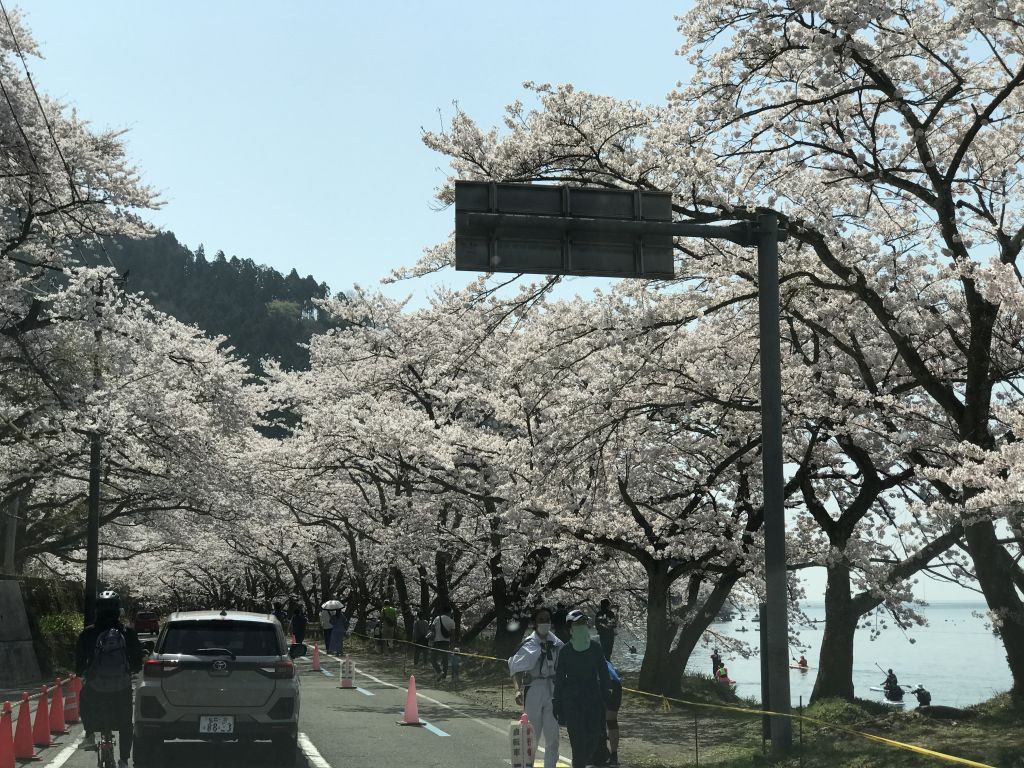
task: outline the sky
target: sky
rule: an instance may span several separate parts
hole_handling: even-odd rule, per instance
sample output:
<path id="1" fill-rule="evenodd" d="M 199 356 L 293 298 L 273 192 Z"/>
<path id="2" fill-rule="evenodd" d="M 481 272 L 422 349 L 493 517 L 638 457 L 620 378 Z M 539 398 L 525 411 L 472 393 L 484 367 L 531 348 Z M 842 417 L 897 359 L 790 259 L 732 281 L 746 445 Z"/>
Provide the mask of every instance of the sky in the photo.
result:
<path id="1" fill-rule="evenodd" d="M 454 102 L 485 127 L 500 124 L 506 104 L 523 97 L 522 82 L 572 83 L 580 90 L 656 104 L 678 83 L 691 77 L 692 69 L 678 50 L 683 42 L 676 19 L 690 7 L 688 0 L 646 0 L 636 3 L 606 0 L 519 0 L 509 3 L 444 0 L 362 3 L 345 1 L 183 0 L 25 0 L 17 5 L 45 58 L 29 60 L 36 87 L 71 104 L 98 128 L 127 128 L 127 148 L 147 183 L 160 191 L 165 206 L 148 218 L 192 249 L 203 243 L 208 255 L 220 251 L 326 282 L 334 292 L 348 291 L 354 283 L 372 289 L 394 269 L 414 264 L 424 249 L 445 240 L 453 228 L 454 212 L 438 209 L 432 194 L 449 175 L 446 159 L 422 145 L 422 129 L 438 130 L 452 117 Z M 452 271 L 379 289 L 419 305 L 438 284 L 458 287 L 472 278 Z M 919 595 L 932 601 L 978 599 L 972 593 L 932 581 Z M 810 598 L 823 594 L 823 574 L 805 574 Z M 584 293 L 604 281 L 575 277 L 567 291 Z"/>
<path id="2" fill-rule="evenodd" d="M 438 210 L 432 194 L 448 175 L 447 159 L 422 145 L 422 129 L 438 130 L 452 117 L 455 103 L 486 127 L 500 123 L 505 105 L 523 96 L 523 81 L 565 83 L 605 95 L 656 103 L 693 70 L 676 51 L 683 42 L 674 17 L 687 11 L 687 0 L 626 3 L 604 0 L 497 3 L 444 0 L 364 3 L 300 0 L 296 2 L 167 0 L 23 0 L 19 5 L 45 59 L 29 61 L 38 88 L 71 103 L 99 128 L 127 128 L 127 147 L 147 183 L 159 190 L 166 206 L 148 218 L 192 249 L 202 243 L 210 256 L 218 250 L 324 281 L 337 293 L 357 284 L 372 288 L 393 269 L 414 264 L 425 248 L 444 241 L 455 224 L 452 209 Z M 383 290 L 422 302 L 435 283 L 460 286 L 471 278 L 450 270 L 437 279 L 405 282 Z"/>

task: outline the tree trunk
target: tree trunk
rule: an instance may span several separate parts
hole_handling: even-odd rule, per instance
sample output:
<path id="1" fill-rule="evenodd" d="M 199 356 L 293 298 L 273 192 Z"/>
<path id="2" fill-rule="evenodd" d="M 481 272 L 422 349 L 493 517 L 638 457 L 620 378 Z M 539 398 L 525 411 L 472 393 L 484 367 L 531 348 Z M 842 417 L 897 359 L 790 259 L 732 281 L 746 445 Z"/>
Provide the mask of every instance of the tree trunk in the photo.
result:
<path id="1" fill-rule="evenodd" d="M 1012 559 L 998 541 L 995 527 L 991 521 L 984 520 L 965 526 L 964 534 L 975 567 L 978 580 L 990 610 L 997 614 L 1001 620 L 999 632 L 1005 651 L 1013 682 L 1010 692 L 1015 698 L 1024 698 L 1024 606 L 1018 594 L 1008 569 L 1012 564 Z"/>
<path id="2" fill-rule="evenodd" d="M 669 652 L 674 626 L 670 626 L 668 611 L 669 588 L 671 584 L 668 574 L 669 564 L 663 561 L 651 561 L 644 564 L 648 579 L 647 590 L 646 645 L 640 671 L 639 686 L 641 690 L 656 693 L 667 693 L 671 686 L 666 673 L 669 666 Z"/>
<path id="3" fill-rule="evenodd" d="M 735 583 L 739 580 L 741 573 L 738 569 L 722 574 L 706 599 L 687 616 L 682 626 L 674 648 L 670 651 L 665 676 L 666 695 L 679 695 L 683 675 L 689 659 L 704 633 L 725 604 Z"/>
<path id="4" fill-rule="evenodd" d="M 811 697 L 811 702 L 834 697 L 852 700 L 854 696 L 854 687 L 852 678 L 854 639 L 860 614 L 880 604 L 881 600 L 873 600 L 874 605 L 856 606 L 851 594 L 851 583 L 849 566 L 843 564 L 828 567 L 825 597 L 825 627 L 819 655 L 817 674 Z"/>

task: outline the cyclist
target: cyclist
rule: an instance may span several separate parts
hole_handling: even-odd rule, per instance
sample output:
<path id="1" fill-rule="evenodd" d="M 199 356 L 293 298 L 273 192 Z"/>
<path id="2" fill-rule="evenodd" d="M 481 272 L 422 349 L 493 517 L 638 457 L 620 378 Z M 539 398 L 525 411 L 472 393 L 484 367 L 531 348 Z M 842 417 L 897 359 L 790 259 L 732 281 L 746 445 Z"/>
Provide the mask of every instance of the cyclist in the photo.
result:
<path id="1" fill-rule="evenodd" d="M 85 748 L 95 748 L 95 733 L 110 730 L 119 732 L 119 768 L 127 768 L 131 752 L 133 732 L 132 674 L 140 671 L 143 660 L 143 649 L 135 631 L 121 623 L 121 600 L 116 592 L 107 589 L 96 598 L 95 623 L 83 629 L 77 641 L 75 665 L 76 674 L 84 679 L 81 695 L 80 712 L 86 732 Z"/>

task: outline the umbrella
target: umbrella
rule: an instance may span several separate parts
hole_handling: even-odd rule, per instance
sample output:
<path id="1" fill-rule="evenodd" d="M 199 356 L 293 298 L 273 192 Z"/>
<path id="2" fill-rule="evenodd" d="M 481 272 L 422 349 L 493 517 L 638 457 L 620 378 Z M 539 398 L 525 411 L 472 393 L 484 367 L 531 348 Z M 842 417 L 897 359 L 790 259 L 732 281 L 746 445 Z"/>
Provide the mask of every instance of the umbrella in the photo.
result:
<path id="1" fill-rule="evenodd" d="M 329 600 L 322 605 L 322 608 L 328 610 L 340 610 L 344 608 L 341 602 L 337 600 Z"/>

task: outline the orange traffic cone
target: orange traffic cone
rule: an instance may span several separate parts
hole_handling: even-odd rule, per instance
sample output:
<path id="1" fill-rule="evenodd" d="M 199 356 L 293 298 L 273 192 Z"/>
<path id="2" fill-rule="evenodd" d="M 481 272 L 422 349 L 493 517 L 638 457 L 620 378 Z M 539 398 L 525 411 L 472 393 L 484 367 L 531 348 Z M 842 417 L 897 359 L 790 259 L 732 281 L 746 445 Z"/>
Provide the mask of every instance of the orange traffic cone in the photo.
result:
<path id="1" fill-rule="evenodd" d="M 74 676 L 69 679 L 69 688 L 67 694 L 64 698 L 64 715 L 65 723 L 78 723 L 80 719 L 79 694 L 81 686 L 81 678 Z"/>
<path id="2" fill-rule="evenodd" d="M 3 706 L 2 715 L 0 715 L 0 768 L 15 768 L 16 765 L 14 753 L 11 706 L 9 702 L 4 702 Z"/>
<path id="3" fill-rule="evenodd" d="M 64 704 L 62 690 L 62 682 L 58 677 L 52 690 L 52 694 L 51 705 L 49 711 L 50 730 L 51 734 L 66 734 L 68 730 L 65 725 L 64 718 Z"/>
<path id="4" fill-rule="evenodd" d="M 312 671 L 321 671 L 320 653 L 319 652 L 318 644 L 315 644 L 314 649 L 312 660 Z"/>
<path id="5" fill-rule="evenodd" d="M 398 725 L 413 726 L 421 726 L 422 724 L 419 718 L 414 674 L 410 678 L 403 720 L 397 723 Z"/>
<path id="6" fill-rule="evenodd" d="M 33 727 L 33 742 L 35 746 L 46 747 L 53 744 L 50 736 L 50 732 L 47 703 L 48 697 L 48 690 L 45 685 L 41 687 L 41 694 L 38 700 L 36 715 Z"/>
<path id="7" fill-rule="evenodd" d="M 27 693 L 23 693 L 19 709 L 18 720 L 14 736 L 14 753 L 16 760 L 31 760 L 36 758 L 32 735 L 31 716 L 29 697 Z"/>

